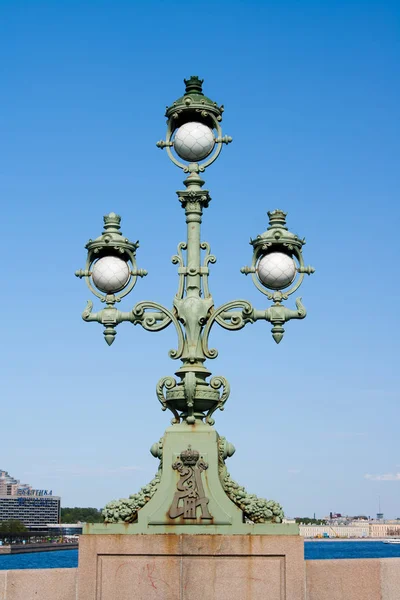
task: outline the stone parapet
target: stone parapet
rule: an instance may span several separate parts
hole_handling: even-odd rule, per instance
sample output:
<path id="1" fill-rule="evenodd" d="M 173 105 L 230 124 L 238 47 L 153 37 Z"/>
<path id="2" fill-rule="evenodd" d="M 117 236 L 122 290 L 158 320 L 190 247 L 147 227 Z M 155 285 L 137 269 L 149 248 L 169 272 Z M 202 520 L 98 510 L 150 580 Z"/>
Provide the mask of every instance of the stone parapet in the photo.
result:
<path id="1" fill-rule="evenodd" d="M 306 578 L 302 567 L 294 577 L 298 579 L 298 585 L 304 585 L 306 592 L 306 600 L 400 600 L 400 557 L 386 559 L 319 560 L 306 561 Z M 190 596 L 190 600 L 207 600 L 211 580 L 216 581 L 217 571 L 222 576 L 219 585 L 225 591 L 222 579 L 228 576 L 227 590 L 237 587 L 237 594 L 229 596 L 230 600 L 236 598 L 245 599 L 246 595 L 240 596 L 244 586 L 249 598 L 260 600 L 273 600 L 279 577 L 273 567 L 272 556 L 269 564 L 264 562 L 262 555 L 247 566 L 247 572 L 234 568 L 229 571 L 229 563 L 235 567 L 239 564 L 233 556 L 220 554 L 206 555 L 200 553 L 202 546 L 202 536 L 196 536 L 195 549 L 198 554 L 191 554 L 195 559 L 186 573 L 193 578 L 192 583 L 200 581 L 202 594 Z M 78 600 L 90 600 L 91 596 L 85 596 L 85 583 L 81 581 L 80 592 L 78 597 L 78 569 L 46 569 L 44 570 L 22 570 L 0 571 L 0 600 Z M 161 595 L 164 586 L 171 585 L 167 580 L 161 581 L 157 575 L 157 570 L 145 567 L 142 585 L 146 584 L 151 588 L 145 600 L 175 598 L 179 600 L 188 589 L 176 584 L 180 579 L 172 581 L 172 589 L 175 596 Z M 115 557 L 114 563 L 107 566 L 108 571 L 101 573 L 101 558 L 91 571 L 86 571 L 90 579 L 97 570 L 100 582 L 115 566 Z M 121 580 L 126 580 L 129 569 L 129 561 L 121 567 Z M 124 597 L 140 599 L 136 588 L 130 588 L 130 595 Z M 292 600 L 288 590 L 278 596 L 279 600 Z M 224 598 L 217 587 L 214 600 Z M 113 599 L 123 600 L 124 596 L 118 597 L 114 589 Z M 221 570 L 222 558 L 230 556 Z M 170 564 L 176 563 L 176 554 Z M 283 560 L 277 559 L 274 567 Z M 208 562 L 211 568 L 204 569 Z M 145 564 L 142 555 L 141 565 Z M 222 545 L 220 551 L 226 552 Z M 114 573 L 118 580 L 120 574 Z M 200 541 L 200 548 L 196 546 Z M 156 557 L 162 559 L 164 555 Z"/>
<path id="2" fill-rule="evenodd" d="M 76 600 L 77 594 L 77 569 L 71 568 L 63 568 L 59 569 L 15 570 L 0 571 L 0 600 Z"/>
<path id="3" fill-rule="evenodd" d="M 306 561 L 306 600 L 400 600 L 400 559 L 394 558 L 386 559 L 357 559 L 325 560 L 314 560 Z"/>

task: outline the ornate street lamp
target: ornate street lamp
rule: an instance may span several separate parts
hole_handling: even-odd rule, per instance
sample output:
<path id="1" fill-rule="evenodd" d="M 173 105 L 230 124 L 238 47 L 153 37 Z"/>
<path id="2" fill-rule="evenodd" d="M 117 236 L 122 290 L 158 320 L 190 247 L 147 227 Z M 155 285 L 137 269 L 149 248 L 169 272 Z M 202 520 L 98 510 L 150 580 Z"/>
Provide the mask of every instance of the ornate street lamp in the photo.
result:
<path id="1" fill-rule="evenodd" d="M 231 480 L 223 461 L 234 453 L 234 447 L 215 432 L 213 414 L 218 409 L 222 410 L 229 395 L 229 384 L 223 376 L 212 376 L 204 361 L 217 357 L 217 350 L 209 347 L 209 336 L 214 323 L 228 330 L 240 330 L 248 323 L 263 320 L 271 323 L 273 339 L 279 344 L 284 334 L 283 324 L 292 319 L 303 319 L 307 314 L 300 297 L 296 299 L 296 311 L 281 304 L 300 287 L 305 274 L 314 273 L 314 268 L 303 265 L 302 248 L 305 242 L 287 230 L 286 215 L 281 209 L 269 212 L 269 228 L 250 242 L 253 247 L 252 266 L 241 268 L 242 274 L 251 274 L 254 285 L 273 303 L 267 309 L 256 309 L 247 300 L 233 300 L 215 308 L 208 281 L 209 266 L 216 261 L 208 243 L 201 240 L 202 211 L 207 208 L 211 199 L 201 175 L 218 157 L 223 145 L 231 142 L 232 138 L 223 134 L 221 127 L 223 108 L 202 94 L 202 80 L 194 76 L 187 80 L 185 94 L 166 109 L 167 125 L 166 139 L 157 143 L 158 147 L 166 150 L 170 160 L 188 176 L 184 181 L 185 189 L 176 193 L 185 212 L 187 227 L 187 240 L 178 244 L 177 254 L 172 257 L 172 262 L 178 266 L 178 288 L 171 310 L 155 302 L 138 302 L 130 312 L 122 312 L 114 306 L 134 288 L 137 278 L 147 275 L 146 271 L 137 268 L 135 257 L 138 243 L 131 242 L 120 233 L 120 217 L 113 212 L 104 217 L 104 230 L 101 236 L 87 243 L 88 254 L 85 269 L 76 272 L 77 276 L 85 279 L 89 289 L 107 306 L 98 312 L 92 312 L 93 305 L 90 300 L 82 316 L 85 321 L 96 321 L 103 324 L 105 338 L 109 346 L 115 340 L 117 324 L 127 321 L 151 331 L 159 331 L 173 324 L 177 333 L 177 348 L 169 351 L 170 357 L 182 363 L 176 372 L 177 379 L 171 376 L 164 377 L 157 383 L 156 392 L 164 410 L 169 409 L 173 414 L 172 425 L 160 441 L 152 446 L 151 453 L 161 459 L 159 473 L 150 484 L 128 499 L 110 503 L 103 511 L 107 522 L 126 522 L 138 525 L 134 531 L 147 532 L 152 523 L 157 533 L 157 527 L 221 524 L 230 524 L 240 530 L 245 519 L 255 523 L 279 523 L 283 515 L 281 507 L 273 501 L 267 501 L 248 494 L 243 488 Z M 148 501 L 157 495 L 166 498 L 166 511 L 152 503 Z M 202 479 L 201 472 L 207 469 L 209 477 Z M 212 485 L 212 472 L 218 475 Z"/>

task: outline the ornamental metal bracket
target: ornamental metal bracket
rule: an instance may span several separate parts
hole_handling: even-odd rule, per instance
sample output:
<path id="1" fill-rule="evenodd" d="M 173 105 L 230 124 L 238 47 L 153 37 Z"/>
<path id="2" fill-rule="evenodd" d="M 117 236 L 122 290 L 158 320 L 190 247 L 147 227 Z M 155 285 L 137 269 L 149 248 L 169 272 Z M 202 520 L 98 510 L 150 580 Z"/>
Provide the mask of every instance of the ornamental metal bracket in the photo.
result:
<path id="1" fill-rule="evenodd" d="M 87 322 L 99 322 L 105 326 L 103 333 L 106 343 L 110 346 L 114 341 L 117 332 L 115 329 L 118 324 L 127 321 L 132 321 L 132 314 L 128 312 L 124 312 L 120 311 L 110 304 L 105 308 L 97 312 L 92 313 L 93 306 L 93 302 L 89 300 L 85 309 L 82 314 L 82 318 Z"/>
<path id="2" fill-rule="evenodd" d="M 296 304 L 297 310 L 291 310 L 286 307 L 279 304 L 276 304 L 263 311 L 253 310 L 253 317 L 254 321 L 262 319 L 272 323 L 272 336 L 275 342 L 279 343 L 282 339 L 285 331 L 283 327 L 284 323 L 292 319 L 305 319 L 307 312 L 301 301 L 301 297 L 297 297 L 295 302 Z"/>

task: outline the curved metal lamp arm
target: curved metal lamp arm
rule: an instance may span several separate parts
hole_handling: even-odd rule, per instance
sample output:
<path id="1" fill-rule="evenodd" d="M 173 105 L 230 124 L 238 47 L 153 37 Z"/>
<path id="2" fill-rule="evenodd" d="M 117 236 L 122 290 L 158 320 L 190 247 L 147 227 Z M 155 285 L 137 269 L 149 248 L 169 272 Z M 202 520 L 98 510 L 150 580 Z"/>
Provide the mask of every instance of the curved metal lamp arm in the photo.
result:
<path id="1" fill-rule="evenodd" d="M 218 353 L 217 349 L 210 349 L 208 345 L 208 340 L 211 329 L 215 322 L 225 329 L 232 330 L 237 330 L 241 329 L 249 322 L 253 322 L 254 320 L 252 316 L 253 308 L 251 304 L 245 300 L 235 300 L 222 305 L 211 313 L 204 328 L 202 339 L 202 348 L 204 355 L 208 358 L 212 359 L 217 357 Z M 241 311 L 233 310 L 241 307 Z"/>
<path id="2" fill-rule="evenodd" d="M 169 351 L 169 356 L 173 359 L 177 359 L 181 357 L 184 345 L 184 336 L 179 321 L 173 313 L 161 305 L 157 303 L 149 301 L 143 301 L 136 304 L 132 311 L 128 312 L 124 312 L 117 309 L 113 305 L 109 305 L 100 311 L 93 313 L 93 302 L 89 300 L 85 309 L 82 314 L 83 321 L 92 322 L 97 322 L 101 323 L 105 326 L 104 333 L 105 339 L 108 345 L 112 344 L 116 335 L 116 326 L 124 321 L 128 321 L 135 325 L 139 324 L 145 329 L 149 331 L 161 331 L 173 323 L 175 326 L 178 337 L 178 348 Z M 146 310 L 146 309 L 153 309 L 152 313 Z"/>
<path id="3" fill-rule="evenodd" d="M 217 323 L 226 330 L 238 330 L 243 328 L 247 324 L 260 320 L 264 320 L 272 323 L 272 336 L 277 344 L 283 339 L 284 331 L 283 324 L 292 319 L 304 319 L 307 313 L 300 296 L 295 300 L 297 310 L 292 310 L 278 303 L 264 310 L 256 310 L 247 300 L 239 300 L 228 302 L 222 305 L 214 311 L 209 318 L 203 332 L 202 341 L 202 346 L 203 352 L 206 357 L 211 359 L 216 358 L 218 354 L 217 350 L 208 346 L 209 337 L 212 326 Z M 241 307 L 240 311 L 236 310 Z"/>

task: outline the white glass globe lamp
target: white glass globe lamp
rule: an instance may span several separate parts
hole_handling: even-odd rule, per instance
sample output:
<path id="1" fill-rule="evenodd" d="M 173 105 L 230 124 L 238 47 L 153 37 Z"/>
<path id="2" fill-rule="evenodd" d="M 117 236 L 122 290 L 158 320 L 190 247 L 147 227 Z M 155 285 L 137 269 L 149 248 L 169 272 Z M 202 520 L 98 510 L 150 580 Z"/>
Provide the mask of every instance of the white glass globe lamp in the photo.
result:
<path id="1" fill-rule="evenodd" d="M 296 275 L 296 264 L 293 258 L 282 252 L 272 252 L 263 256 L 258 263 L 256 270 L 260 282 L 266 287 L 275 290 L 280 290 L 289 286 L 293 281 Z"/>
<path id="2" fill-rule="evenodd" d="M 101 291 L 110 294 L 120 291 L 127 285 L 130 277 L 130 270 L 126 261 L 114 256 L 105 256 L 95 262 L 92 268 L 92 277 L 94 285 Z"/>
<path id="3" fill-rule="evenodd" d="M 191 162 L 197 162 L 207 157 L 213 150 L 215 143 L 213 132 L 208 126 L 198 122 L 188 122 L 183 125 L 176 131 L 173 143 L 176 153 L 184 160 Z"/>

